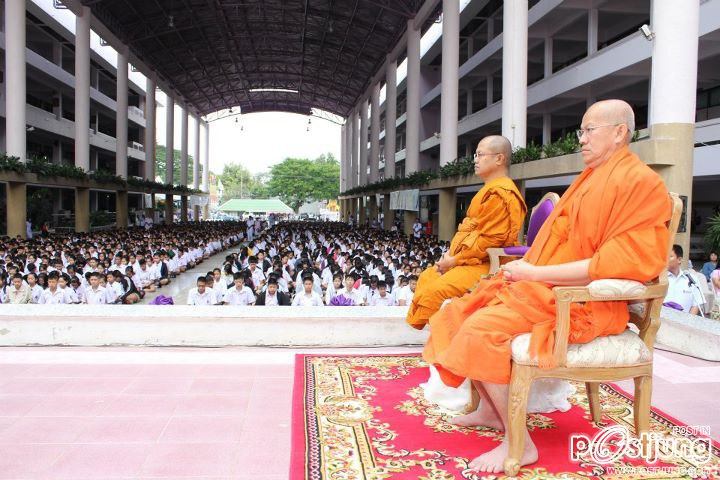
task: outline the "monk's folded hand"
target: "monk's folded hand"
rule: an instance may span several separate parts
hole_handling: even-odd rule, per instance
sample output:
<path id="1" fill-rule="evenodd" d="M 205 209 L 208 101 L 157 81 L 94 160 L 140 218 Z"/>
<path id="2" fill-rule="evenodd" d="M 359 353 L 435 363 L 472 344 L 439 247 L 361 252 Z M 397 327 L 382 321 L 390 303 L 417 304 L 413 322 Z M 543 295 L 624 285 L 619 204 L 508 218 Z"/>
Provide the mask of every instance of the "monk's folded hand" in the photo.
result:
<path id="1" fill-rule="evenodd" d="M 446 253 L 438 262 L 436 265 L 437 269 L 440 274 L 444 274 L 445 273 L 457 265 L 457 261 L 456 258 Z"/>
<path id="2" fill-rule="evenodd" d="M 524 280 L 535 280 L 538 267 L 529 263 L 522 259 L 519 259 L 508 263 L 502 266 L 503 273 L 503 277 L 505 280 L 514 282 Z"/>

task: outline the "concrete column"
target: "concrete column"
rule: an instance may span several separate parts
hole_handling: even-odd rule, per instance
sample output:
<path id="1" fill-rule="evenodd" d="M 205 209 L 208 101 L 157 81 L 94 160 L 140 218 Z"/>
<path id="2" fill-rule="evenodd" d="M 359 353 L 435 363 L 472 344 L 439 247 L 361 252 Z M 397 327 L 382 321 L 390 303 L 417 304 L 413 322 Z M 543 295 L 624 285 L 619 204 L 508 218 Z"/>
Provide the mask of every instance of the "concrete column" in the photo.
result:
<path id="1" fill-rule="evenodd" d="M 193 160 L 193 189 L 199 189 L 200 183 L 200 124 L 201 120 L 198 114 L 195 118 L 195 144 Z M 199 217 L 197 215 L 193 218 L 197 221 Z"/>
<path id="2" fill-rule="evenodd" d="M 187 187 L 188 181 L 188 122 L 189 116 L 187 106 L 183 106 L 181 116 L 181 161 L 180 184 Z"/>
<path id="3" fill-rule="evenodd" d="M 590 56 L 597 52 L 598 46 L 598 34 L 599 12 L 597 8 L 592 8 L 588 10 L 588 56 Z"/>
<path id="4" fill-rule="evenodd" d="M 26 162 L 26 4 L 25 0 L 5 0 L 5 90 L 6 113 L 5 117 L 6 127 L 6 151 L 8 155 L 18 157 L 22 162 Z M 24 219 L 21 230 L 25 230 Z M 11 226 L 8 222 L 8 231 Z"/>
<path id="5" fill-rule="evenodd" d="M 148 207 L 146 204 L 144 211 L 145 216 L 150 218 L 152 218 L 154 223 L 155 218 L 154 214 L 156 205 L 155 199 L 155 195 L 154 194 L 150 194 L 150 204 Z"/>
<path id="6" fill-rule="evenodd" d="M 26 238 L 27 202 L 27 198 L 26 183 L 22 182 L 7 182 L 6 186 L 7 196 L 6 208 L 7 234 L 10 237 L 17 237 Z"/>
<path id="7" fill-rule="evenodd" d="M 420 130 L 420 41 L 421 35 L 419 29 L 415 28 L 415 24 L 414 19 L 409 19 L 407 26 L 407 88 L 406 139 L 405 177 L 419 170 L 420 140 L 419 136 Z"/>
<path id="8" fill-rule="evenodd" d="M 370 161 L 370 183 L 378 182 L 379 176 L 379 146 L 380 124 L 379 99 L 380 86 L 379 82 L 373 86 L 371 96 L 371 126 L 370 141 L 371 145 L 369 163 Z"/>
<path id="9" fill-rule="evenodd" d="M 544 42 L 544 78 L 548 78 L 552 75 L 553 71 L 553 41 L 552 37 L 545 37 Z"/>
<path id="10" fill-rule="evenodd" d="M 346 183 L 347 167 L 346 169 L 347 156 L 346 147 L 347 149 L 346 134 L 346 125 L 342 125 L 340 134 L 341 138 L 340 163 L 341 168 L 340 175 L 340 179 L 339 190 L 342 194 L 346 189 Z M 341 218 L 344 203 L 342 200 L 340 203 L 341 213 Z"/>
<path id="11" fill-rule="evenodd" d="M 358 198 L 358 221 L 359 225 L 364 226 L 367 220 L 367 214 L 365 200 L 366 196 L 362 196 Z"/>
<path id="12" fill-rule="evenodd" d="M 494 18 L 492 15 L 488 17 L 487 22 L 487 41 L 488 43 L 493 40 L 495 36 L 495 31 Z"/>
<path id="13" fill-rule="evenodd" d="M 505 0 L 503 15 L 503 72 L 502 81 L 503 85 L 502 102 L 502 134 L 509 139 L 514 148 L 526 146 L 527 121 L 527 99 L 528 25 L 528 2 L 524 0 Z"/>
<path id="14" fill-rule="evenodd" d="M 202 178 L 203 190 L 204 191 L 209 193 L 209 150 L 210 134 L 209 123 L 205 122 L 204 124 L 205 134 L 204 157 Z M 205 206 L 205 219 L 208 219 L 209 204 Z"/>
<path id="15" fill-rule="evenodd" d="M 551 114 L 545 113 L 543 116 L 543 121 L 542 140 L 544 146 L 552 142 L 551 131 Z"/>
<path id="16" fill-rule="evenodd" d="M 351 114 L 352 118 L 351 125 L 351 145 L 352 149 L 351 174 L 350 188 L 358 187 L 359 183 L 359 143 L 358 124 L 357 111 L 353 111 Z"/>
<path id="17" fill-rule="evenodd" d="M 368 176 L 367 172 L 368 162 L 368 101 L 366 99 L 361 101 L 359 116 L 360 114 L 359 149 L 359 185 L 363 186 L 368 184 Z"/>
<path id="18" fill-rule="evenodd" d="M 195 222 L 199 222 L 200 220 L 200 206 L 198 205 L 194 205 L 193 208 L 193 221 Z"/>
<path id="19" fill-rule="evenodd" d="M 439 191 L 439 213 L 438 238 L 442 241 L 450 241 L 455 234 L 457 226 L 456 223 L 456 188 L 446 188 Z"/>
<path id="20" fill-rule="evenodd" d="M 418 212 L 410 211 L 403 211 L 403 231 L 406 236 L 412 236 L 413 232 L 412 228 L 416 218 L 418 218 L 419 214 Z"/>
<path id="21" fill-rule="evenodd" d="M 156 163 L 156 100 L 155 96 L 156 88 L 156 83 L 154 79 L 148 78 L 146 82 L 146 91 L 145 114 L 146 122 L 144 147 L 146 156 L 145 165 L 145 178 L 152 181 L 155 181 Z"/>
<path id="22" fill-rule="evenodd" d="M 90 154 L 89 139 L 90 117 L 90 22 L 91 12 L 89 7 L 82 6 L 80 15 L 76 16 L 75 59 L 75 160 L 75 166 L 87 171 L 89 167 Z M 86 194 L 85 199 L 90 198 Z M 78 206 L 76 203 L 76 211 Z"/>
<path id="23" fill-rule="evenodd" d="M 672 0 L 653 0 L 651 11 L 651 24 L 655 34 L 653 42 L 651 84 L 649 111 L 650 137 L 662 142 L 662 147 L 654 150 L 655 161 L 662 165 L 670 165 L 658 169 L 670 191 L 687 197 L 687 209 L 684 225 L 680 225 L 675 241 L 682 246 L 688 258 L 691 226 L 687 219 L 691 218 L 695 113 L 696 105 L 699 11 L 699 2 L 679 2 Z"/>
<path id="24" fill-rule="evenodd" d="M 128 191 L 116 191 L 116 224 L 118 228 L 128 228 Z"/>
<path id="25" fill-rule="evenodd" d="M 385 141 L 384 148 L 385 166 L 384 175 L 385 179 L 391 178 L 395 176 L 396 131 L 397 111 L 397 61 L 393 58 L 391 59 L 388 55 L 386 70 L 386 89 L 385 112 Z"/>
<path id="26" fill-rule="evenodd" d="M 117 66 L 116 101 L 116 175 L 127 178 L 128 166 L 128 49 L 125 47 L 119 49 L 118 54 Z"/>
<path id="27" fill-rule="evenodd" d="M 383 229 L 388 231 L 392 228 L 394 219 L 394 211 L 390 209 L 390 194 L 385 194 L 383 198 Z"/>
<path id="28" fill-rule="evenodd" d="M 166 104 L 166 167 L 165 184 L 174 184 L 174 107 L 174 98 L 168 94 Z"/>
<path id="29" fill-rule="evenodd" d="M 373 194 L 369 196 L 368 205 L 368 211 L 370 222 L 370 224 L 378 220 L 378 210 L 377 195 Z"/>
<path id="30" fill-rule="evenodd" d="M 494 103 L 494 79 L 493 75 L 486 75 L 486 107 L 488 107 Z"/>
<path id="31" fill-rule="evenodd" d="M 459 62 L 459 2 L 455 0 L 443 0 L 442 45 L 441 116 L 440 161 L 440 167 L 457 159 L 458 114 Z"/>
<path id="32" fill-rule="evenodd" d="M 473 90 L 474 89 L 470 88 L 466 90 L 466 111 L 465 116 L 469 116 L 472 115 L 473 111 Z"/>
<path id="33" fill-rule="evenodd" d="M 174 203 L 173 205 L 174 200 L 172 194 L 166 194 L 165 197 L 166 201 L 165 202 L 165 225 L 169 225 L 173 224 L 174 220 Z"/>
<path id="34" fill-rule="evenodd" d="M 181 198 L 181 221 L 183 222 L 187 222 L 188 220 L 188 196 L 186 195 L 182 195 Z"/>
<path id="35" fill-rule="evenodd" d="M 75 188 L 75 231 L 81 233 L 85 233 L 90 231 L 90 203 L 89 188 Z"/>

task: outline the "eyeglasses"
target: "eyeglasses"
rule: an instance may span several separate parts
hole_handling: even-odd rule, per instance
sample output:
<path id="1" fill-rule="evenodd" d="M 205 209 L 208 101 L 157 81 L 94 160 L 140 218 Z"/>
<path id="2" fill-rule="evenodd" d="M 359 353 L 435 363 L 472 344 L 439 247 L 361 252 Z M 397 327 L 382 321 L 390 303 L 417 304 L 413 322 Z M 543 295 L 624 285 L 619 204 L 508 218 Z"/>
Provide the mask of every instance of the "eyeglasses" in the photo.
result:
<path id="1" fill-rule="evenodd" d="M 474 155 L 474 159 L 477 159 L 478 157 L 490 155 L 500 155 L 497 153 L 481 153 L 475 152 Z"/>
<path id="2" fill-rule="evenodd" d="M 593 131 L 599 128 L 611 126 L 625 125 L 622 123 L 617 123 L 615 124 L 610 124 L 600 125 L 584 128 L 586 129 L 579 129 L 575 132 L 579 140 L 580 139 L 581 139 L 583 135 L 587 134 L 589 135 Z"/>

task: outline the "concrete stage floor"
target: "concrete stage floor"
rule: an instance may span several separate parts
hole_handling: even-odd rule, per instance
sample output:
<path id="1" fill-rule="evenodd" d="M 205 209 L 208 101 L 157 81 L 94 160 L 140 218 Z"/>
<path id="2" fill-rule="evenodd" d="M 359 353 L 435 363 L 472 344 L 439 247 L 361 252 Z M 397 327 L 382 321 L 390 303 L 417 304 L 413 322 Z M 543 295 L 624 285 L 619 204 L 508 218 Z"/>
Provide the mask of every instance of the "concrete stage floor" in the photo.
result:
<path id="1" fill-rule="evenodd" d="M 293 364 L 295 353 L 400 353 L 419 352 L 418 348 L 341 349 L 306 350 L 255 348 L 71 348 L 49 347 L 23 348 L 7 347 L 0 350 L 0 479 L 188 479 L 280 480 L 288 477 Z M 710 426 L 713 438 L 720 440 L 720 364 L 656 350 L 653 405 L 691 425 Z M 623 388 L 632 389 L 631 382 L 622 382 Z"/>

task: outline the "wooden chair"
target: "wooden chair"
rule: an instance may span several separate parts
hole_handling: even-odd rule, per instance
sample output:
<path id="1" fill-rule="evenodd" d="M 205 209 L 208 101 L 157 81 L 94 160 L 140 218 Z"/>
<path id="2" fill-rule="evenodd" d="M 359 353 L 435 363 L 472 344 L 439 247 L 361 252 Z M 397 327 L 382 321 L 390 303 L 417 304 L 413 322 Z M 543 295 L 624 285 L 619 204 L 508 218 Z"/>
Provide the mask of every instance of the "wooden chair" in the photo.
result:
<path id="1" fill-rule="evenodd" d="M 636 434 L 649 431 L 649 416 L 651 405 L 654 342 L 660 323 L 660 314 L 662 303 L 667 291 L 667 274 L 664 270 L 656 280 L 647 284 L 628 280 L 603 279 L 594 281 L 584 287 L 557 287 L 553 289 L 556 299 L 557 316 L 553 354 L 558 366 L 553 369 L 540 369 L 527 352 L 531 334 L 522 334 L 512 341 L 512 371 L 509 389 L 508 416 L 508 429 L 509 453 L 504 463 L 505 475 L 516 476 L 520 468 L 520 459 L 524 450 L 527 404 L 530 387 L 534 379 L 544 377 L 558 378 L 585 382 L 593 422 L 599 423 L 602 415 L 599 394 L 599 384 L 633 378 L 635 384 L 634 417 Z M 618 335 L 600 337 L 586 344 L 568 344 L 570 320 L 570 304 L 590 301 L 628 301 L 633 303 L 629 320 L 639 328 L 639 335 L 629 329 Z M 676 194 L 671 194 L 673 206 L 672 217 L 669 224 L 670 240 L 667 251 L 671 249 L 682 211 L 682 202 Z"/>
<path id="2" fill-rule="evenodd" d="M 525 241 L 525 245 L 511 247 L 493 248 L 486 249 L 490 263 L 489 274 L 494 274 L 499 270 L 501 263 L 501 259 L 510 257 L 519 258 L 523 256 L 532 244 L 540 228 L 560 200 L 559 194 L 549 192 L 543 196 L 537 204 L 532 208 L 526 237 Z"/>

